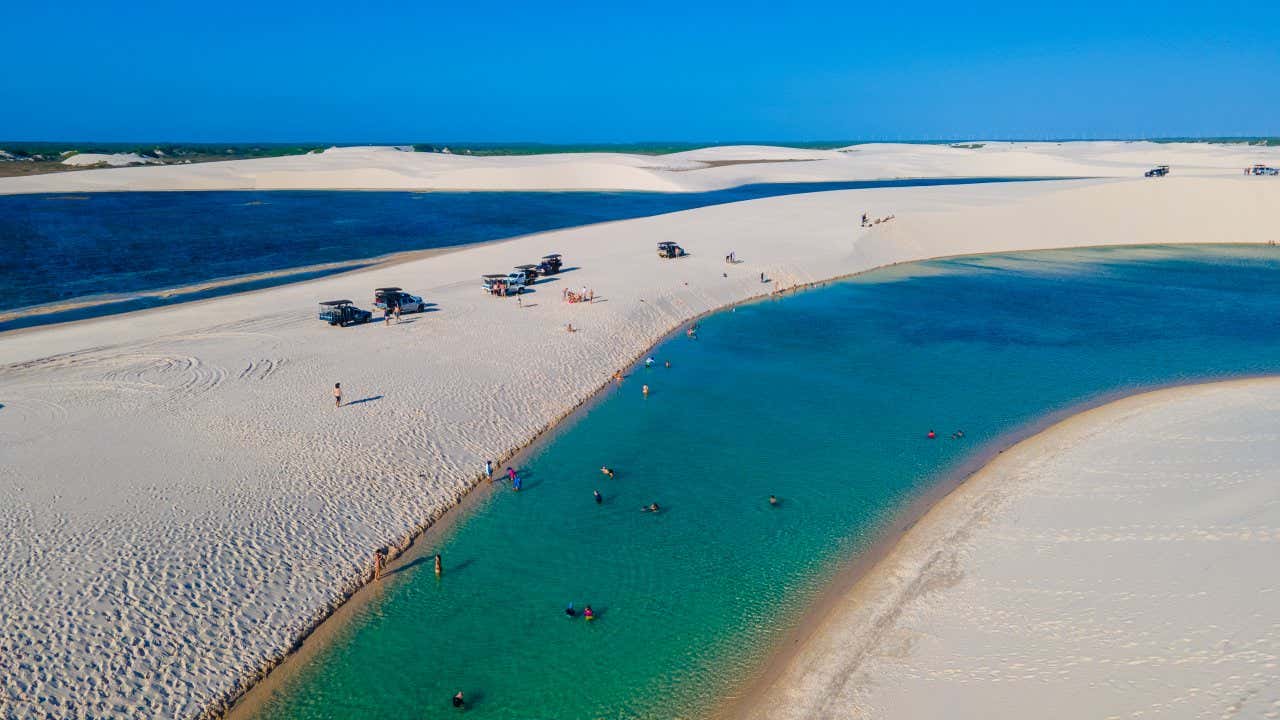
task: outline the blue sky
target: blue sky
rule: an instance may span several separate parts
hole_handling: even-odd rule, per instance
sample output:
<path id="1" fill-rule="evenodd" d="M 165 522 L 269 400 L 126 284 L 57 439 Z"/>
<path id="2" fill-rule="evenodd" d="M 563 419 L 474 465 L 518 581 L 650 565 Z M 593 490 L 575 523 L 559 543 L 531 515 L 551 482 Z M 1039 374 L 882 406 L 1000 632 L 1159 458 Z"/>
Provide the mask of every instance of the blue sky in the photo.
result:
<path id="1" fill-rule="evenodd" d="M 629 142 L 646 140 L 1055 138 L 1280 135 L 1280 1 L 1197 3 L 1022 3 L 684 2 L 583 3 L 494 0 L 452 3 L 312 2 L 40 2 L 19 0 L 5 11 L 0 57 L 0 138 L 25 140 L 422 142 L 459 141 Z"/>

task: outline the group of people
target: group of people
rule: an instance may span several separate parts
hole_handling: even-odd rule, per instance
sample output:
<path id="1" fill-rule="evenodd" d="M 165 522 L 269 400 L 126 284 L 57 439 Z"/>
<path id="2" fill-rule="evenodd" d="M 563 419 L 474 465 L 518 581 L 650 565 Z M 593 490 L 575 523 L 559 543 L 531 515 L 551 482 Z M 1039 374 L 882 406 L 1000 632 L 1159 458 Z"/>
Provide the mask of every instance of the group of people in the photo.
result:
<path id="1" fill-rule="evenodd" d="M 948 437 L 953 440 L 963 439 L 965 435 L 964 431 L 958 429 Z M 926 435 L 926 439 L 936 439 L 937 435 L 933 429 L 930 429 Z"/>
<path id="2" fill-rule="evenodd" d="M 568 303 L 573 304 L 582 302 L 589 303 L 594 302 L 594 290 L 584 286 L 578 293 L 569 288 L 562 289 L 562 298 Z"/>
<path id="3" fill-rule="evenodd" d="M 861 217 L 861 227 L 868 227 L 888 222 L 895 219 L 897 216 L 892 214 L 882 218 L 875 218 L 873 219 L 869 218 L 868 214 L 864 212 Z"/>

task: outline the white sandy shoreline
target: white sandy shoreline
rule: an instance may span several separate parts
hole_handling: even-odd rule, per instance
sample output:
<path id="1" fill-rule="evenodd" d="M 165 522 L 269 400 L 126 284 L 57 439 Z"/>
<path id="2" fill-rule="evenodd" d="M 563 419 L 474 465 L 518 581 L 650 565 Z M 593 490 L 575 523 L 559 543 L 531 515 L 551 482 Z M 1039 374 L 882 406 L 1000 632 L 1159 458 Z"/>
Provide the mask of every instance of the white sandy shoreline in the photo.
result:
<path id="1" fill-rule="evenodd" d="M 1280 203 L 1280 185 L 1226 176 L 841 191 L 761 200 L 530 236 L 420 260 L 152 312 L 49 327 L 0 340 L 0 493 L 7 522 L 25 542 L 8 545 L 0 600 L 8 608 L 0 655 L 43 659 L 0 670 L 0 686 L 18 717 L 99 715 L 120 707 L 137 716 L 192 717 L 219 707 L 298 638 L 358 575 L 372 547 L 402 543 L 454 504 L 470 488 L 480 462 L 523 446 L 673 327 L 690 317 L 758 295 L 760 271 L 788 286 L 816 282 L 888 264 L 944 255 L 1100 244 L 1261 241 Z M 363 300 L 373 286 L 399 284 L 438 303 L 439 309 L 398 326 L 332 330 L 313 319 L 313 301 L 338 294 Z M 477 275 L 518 264 L 549 250 L 563 252 L 576 270 L 528 297 L 527 308 L 479 295 Z M 604 302 L 582 307 L 561 304 L 558 291 L 565 286 L 591 285 Z M 664 262 L 653 256 L 654 240 L 675 238 L 694 253 L 684 261 Z M 340 379 L 352 399 L 378 398 L 334 413 L 325 389 Z M 857 227 L 863 210 L 899 219 L 868 230 Z M 491 350 L 496 344 L 527 359 L 516 367 Z M 721 259 L 731 249 L 747 262 L 729 269 Z M 401 428 L 375 451 L 367 440 L 386 437 L 390 425 Z M 110 673 L 94 668 L 101 657 L 113 658 Z M 583 332 L 563 333 L 567 321 Z"/>
<path id="2" fill-rule="evenodd" d="M 1274 717 L 1280 700 L 1280 616 L 1270 595 L 1280 591 L 1269 569 L 1280 559 L 1280 499 L 1276 489 L 1276 446 L 1267 422 L 1280 407 L 1280 378 L 1267 376 L 1147 391 L 1072 415 L 1006 450 L 932 507 L 825 615 L 798 648 L 789 649 L 784 667 L 729 713 L 738 718 L 914 717 Z"/>

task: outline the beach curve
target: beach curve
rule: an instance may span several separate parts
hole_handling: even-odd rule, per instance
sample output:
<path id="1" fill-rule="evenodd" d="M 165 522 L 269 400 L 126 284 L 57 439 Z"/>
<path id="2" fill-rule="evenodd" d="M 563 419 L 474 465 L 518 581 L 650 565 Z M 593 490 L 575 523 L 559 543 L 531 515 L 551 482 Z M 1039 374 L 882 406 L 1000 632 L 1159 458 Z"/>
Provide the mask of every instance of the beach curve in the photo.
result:
<path id="1" fill-rule="evenodd" d="M 1262 568 L 1276 564 L 1280 514 L 1274 487 L 1274 434 L 1265 423 L 1280 407 L 1280 378 L 1272 376 L 1187 385 L 1144 391 L 1072 414 L 1001 452 L 904 529 L 890 550 L 778 650 L 773 665 L 723 708 L 719 716 L 736 718 L 881 717 L 933 717 L 943 714 L 990 717 L 1170 716 L 1211 713 L 1273 715 L 1280 636 L 1270 595 L 1278 590 Z"/>

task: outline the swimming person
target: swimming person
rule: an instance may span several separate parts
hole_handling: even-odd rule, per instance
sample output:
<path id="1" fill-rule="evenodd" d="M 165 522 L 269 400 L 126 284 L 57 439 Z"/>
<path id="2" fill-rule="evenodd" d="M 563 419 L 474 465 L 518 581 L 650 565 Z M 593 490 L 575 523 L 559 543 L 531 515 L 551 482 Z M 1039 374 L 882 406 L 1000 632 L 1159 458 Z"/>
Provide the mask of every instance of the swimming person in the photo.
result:
<path id="1" fill-rule="evenodd" d="M 340 407 L 342 402 L 342 393 L 340 383 L 335 383 L 333 393 L 335 400 L 335 407 Z"/>
<path id="2" fill-rule="evenodd" d="M 590 605 L 586 605 L 583 612 L 583 615 L 586 621 L 591 621 L 595 619 L 595 615 L 593 610 Z"/>
<path id="3" fill-rule="evenodd" d="M 459 690 L 452 699 L 452 704 L 454 708 L 463 709 L 465 706 L 465 701 L 463 692 Z"/>
<path id="4" fill-rule="evenodd" d="M 649 394 L 649 387 L 647 384 L 642 386 L 642 393 L 646 398 Z"/>
<path id="5" fill-rule="evenodd" d="M 655 502 L 647 506 L 642 507 L 642 512 L 651 512 L 656 513 L 660 511 L 659 505 Z"/>
<path id="6" fill-rule="evenodd" d="M 572 602 L 564 609 L 564 614 L 574 619 L 577 615 L 577 613 L 573 606 Z"/>
<path id="7" fill-rule="evenodd" d="M 768 501 L 771 506 L 778 506 L 779 502 L 775 495 L 769 495 Z"/>
<path id="8" fill-rule="evenodd" d="M 646 368 L 652 367 L 655 361 L 652 357 L 648 357 L 644 362 Z"/>
<path id="9" fill-rule="evenodd" d="M 669 369 L 670 367 L 671 369 L 671 363 L 668 359 L 668 361 L 665 361 L 665 368 Z"/>
<path id="10" fill-rule="evenodd" d="M 934 430 L 930 429 L 927 434 L 927 438 L 930 439 L 934 439 L 936 438 L 936 434 Z"/>
<path id="11" fill-rule="evenodd" d="M 434 557 L 434 571 L 436 576 L 441 577 L 443 572 L 442 561 L 442 556 L 438 553 Z"/>
<path id="12" fill-rule="evenodd" d="M 596 504 L 602 504 L 603 500 L 602 496 L 597 489 L 593 489 L 593 494 Z"/>
<path id="13" fill-rule="evenodd" d="M 601 466 L 601 472 L 611 478 L 614 478 L 615 474 L 614 470 L 606 466 Z"/>

